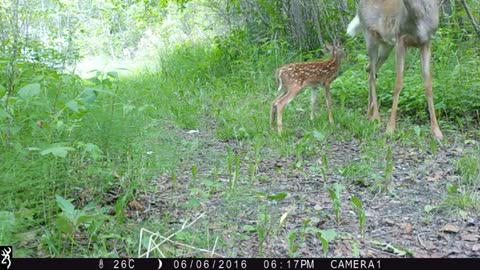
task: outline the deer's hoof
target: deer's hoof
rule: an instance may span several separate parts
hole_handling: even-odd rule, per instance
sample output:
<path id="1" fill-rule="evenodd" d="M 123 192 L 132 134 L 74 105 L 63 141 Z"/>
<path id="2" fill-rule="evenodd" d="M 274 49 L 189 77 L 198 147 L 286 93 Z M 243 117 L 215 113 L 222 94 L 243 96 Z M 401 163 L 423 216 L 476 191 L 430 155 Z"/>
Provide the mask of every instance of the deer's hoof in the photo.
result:
<path id="1" fill-rule="evenodd" d="M 368 119 L 371 121 L 380 121 L 380 117 L 378 113 L 373 113 L 375 114 L 368 115 Z"/>
<path id="2" fill-rule="evenodd" d="M 386 134 L 391 135 L 393 135 L 395 131 L 395 124 L 393 124 L 389 123 L 387 126 L 386 130 Z"/>
<path id="3" fill-rule="evenodd" d="M 441 140 L 444 138 L 442 133 L 438 127 L 436 127 L 432 129 L 432 131 L 433 135 L 436 139 Z"/>

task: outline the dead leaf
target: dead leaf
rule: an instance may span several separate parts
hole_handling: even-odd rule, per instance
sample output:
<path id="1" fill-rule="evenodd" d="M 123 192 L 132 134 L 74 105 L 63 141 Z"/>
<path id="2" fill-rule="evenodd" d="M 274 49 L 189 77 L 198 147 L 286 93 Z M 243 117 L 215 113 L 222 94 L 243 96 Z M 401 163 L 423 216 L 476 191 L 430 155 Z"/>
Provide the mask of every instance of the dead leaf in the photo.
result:
<path id="1" fill-rule="evenodd" d="M 136 211 L 143 210 L 144 208 L 142 204 L 135 200 L 132 201 L 128 203 L 128 204 L 131 209 Z"/>
<path id="2" fill-rule="evenodd" d="M 91 189 L 89 188 L 84 189 L 79 195 L 79 197 L 81 200 L 85 200 L 91 191 Z"/>
<path id="3" fill-rule="evenodd" d="M 323 208 L 320 204 L 316 204 L 314 207 L 314 210 L 319 211 L 323 209 Z"/>
<path id="4" fill-rule="evenodd" d="M 457 233 L 461 230 L 458 227 L 452 224 L 449 224 L 445 225 L 442 229 L 442 231 L 450 233 Z"/>
<path id="5" fill-rule="evenodd" d="M 402 227 L 404 231 L 405 234 L 411 234 L 412 230 L 413 232 L 413 227 L 410 223 L 406 223 L 402 225 Z"/>
<path id="6" fill-rule="evenodd" d="M 113 175 L 116 179 L 120 179 L 122 177 L 115 171 L 114 170 Z"/>
<path id="7" fill-rule="evenodd" d="M 438 172 L 436 172 L 433 176 L 429 176 L 427 177 L 427 181 L 432 182 L 436 182 L 442 179 L 442 174 Z"/>
<path id="8" fill-rule="evenodd" d="M 478 236 L 474 234 L 473 234 L 465 233 L 467 234 L 462 234 L 461 236 L 461 240 L 465 241 L 476 242 L 478 240 Z"/>
<path id="9" fill-rule="evenodd" d="M 386 224 L 387 223 L 389 225 L 393 225 L 396 223 L 394 221 L 388 218 L 387 218 L 384 220 Z"/>
<path id="10" fill-rule="evenodd" d="M 289 211 L 286 212 L 281 216 L 280 221 L 280 226 L 282 226 L 289 213 Z"/>

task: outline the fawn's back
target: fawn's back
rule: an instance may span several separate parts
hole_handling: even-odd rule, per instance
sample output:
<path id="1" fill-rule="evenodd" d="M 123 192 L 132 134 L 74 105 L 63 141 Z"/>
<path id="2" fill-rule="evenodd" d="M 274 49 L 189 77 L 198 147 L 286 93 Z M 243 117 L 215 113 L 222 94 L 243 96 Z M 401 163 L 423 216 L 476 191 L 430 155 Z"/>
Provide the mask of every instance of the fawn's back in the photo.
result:
<path id="1" fill-rule="evenodd" d="M 323 85 L 330 82 L 334 80 L 338 73 L 338 67 L 335 61 L 331 60 L 327 60 L 325 61 L 312 62 L 300 63 L 296 63 L 288 64 L 279 68 L 277 72 L 279 80 L 285 85 L 291 85 L 295 84 L 301 87 L 312 86 L 316 86 Z"/>

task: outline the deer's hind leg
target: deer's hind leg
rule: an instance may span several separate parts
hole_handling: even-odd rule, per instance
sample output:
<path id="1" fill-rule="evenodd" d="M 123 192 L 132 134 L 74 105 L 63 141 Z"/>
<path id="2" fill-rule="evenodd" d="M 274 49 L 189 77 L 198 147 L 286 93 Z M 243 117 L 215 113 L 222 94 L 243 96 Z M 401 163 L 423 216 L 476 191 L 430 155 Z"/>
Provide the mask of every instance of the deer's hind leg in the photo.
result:
<path id="1" fill-rule="evenodd" d="M 380 43 L 378 38 L 378 34 L 374 33 L 370 31 L 365 31 L 365 39 L 366 39 L 369 62 L 367 69 L 369 74 L 368 76 L 369 84 L 369 91 L 368 104 L 367 115 L 370 120 L 380 120 L 378 109 L 376 90 L 376 79 L 377 65 L 379 61 Z"/>
<path id="2" fill-rule="evenodd" d="M 297 86 L 291 86 L 286 90 L 285 94 L 279 97 L 274 105 L 276 109 L 277 129 L 279 134 L 281 134 L 283 125 L 282 120 L 282 113 L 284 108 L 287 104 L 291 102 L 291 101 L 298 93 L 301 89 L 301 87 Z"/>
<path id="3" fill-rule="evenodd" d="M 403 78 L 405 62 L 406 46 L 404 40 L 400 39 L 396 46 L 396 77 L 393 97 L 392 108 L 389 121 L 387 125 L 387 129 L 386 130 L 388 134 L 393 134 L 396 124 L 396 117 L 399 101 L 400 94 L 402 90 L 403 86 Z"/>

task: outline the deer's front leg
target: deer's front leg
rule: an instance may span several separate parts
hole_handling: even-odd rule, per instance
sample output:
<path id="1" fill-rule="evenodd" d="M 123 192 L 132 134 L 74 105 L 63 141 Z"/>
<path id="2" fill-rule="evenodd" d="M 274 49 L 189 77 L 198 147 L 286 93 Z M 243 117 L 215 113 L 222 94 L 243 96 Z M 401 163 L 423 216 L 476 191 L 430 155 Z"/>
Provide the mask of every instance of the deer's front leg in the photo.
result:
<path id="1" fill-rule="evenodd" d="M 425 44 L 420 48 L 421 52 L 421 64 L 422 72 L 425 84 L 426 92 L 426 96 L 431 124 L 431 129 L 434 137 L 438 139 L 442 139 L 443 135 L 441 131 L 437 122 L 435 111 L 433 98 L 432 79 L 430 69 L 431 53 L 430 44 Z"/>
<path id="2" fill-rule="evenodd" d="M 396 49 L 396 79 L 395 83 L 393 100 L 392 109 L 389 121 L 387 127 L 387 133 L 391 134 L 394 132 L 396 124 L 396 114 L 398 106 L 400 93 L 403 87 L 403 80 L 404 66 L 406 49 L 405 44 L 403 38 L 400 38 L 397 44 Z"/>

